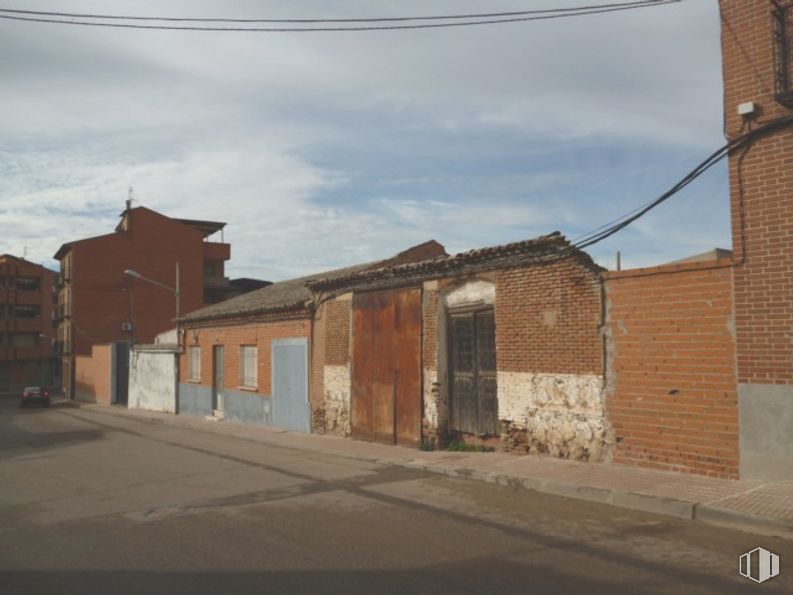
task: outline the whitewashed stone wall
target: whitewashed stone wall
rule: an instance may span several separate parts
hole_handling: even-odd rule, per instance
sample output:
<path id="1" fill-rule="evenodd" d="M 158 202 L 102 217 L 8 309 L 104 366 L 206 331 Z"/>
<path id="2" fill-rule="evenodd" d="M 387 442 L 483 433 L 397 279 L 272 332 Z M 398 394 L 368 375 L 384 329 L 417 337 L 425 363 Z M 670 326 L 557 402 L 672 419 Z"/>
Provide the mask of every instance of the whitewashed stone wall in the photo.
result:
<path id="1" fill-rule="evenodd" d="M 499 418 L 502 422 L 502 440 L 510 444 L 510 450 L 525 450 L 532 453 L 548 453 L 554 456 L 582 460 L 601 460 L 607 447 L 608 435 L 605 418 L 604 382 L 602 376 L 593 374 L 585 375 L 503 372 L 498 372 L 498 386 Z"/>
<path id="2" fill-rule="evenodd" d="M 351 432 L 350 405 L 351 393 L 351 371 L 349 365 L 325 365 L 323 375 L 325 403 L 325 432 L 345 436 L 349 436 Z"/>

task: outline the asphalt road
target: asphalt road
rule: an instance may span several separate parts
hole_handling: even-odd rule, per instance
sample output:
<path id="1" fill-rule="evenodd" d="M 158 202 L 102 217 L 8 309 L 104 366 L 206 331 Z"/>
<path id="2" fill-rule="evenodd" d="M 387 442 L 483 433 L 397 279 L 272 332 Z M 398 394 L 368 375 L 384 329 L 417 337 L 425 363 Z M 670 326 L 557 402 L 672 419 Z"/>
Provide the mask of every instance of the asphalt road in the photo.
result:
<path id="1" fill-rule="evenodd" d="M 614 593 L 793 593 L 793 543 L 699 524 L 487 484 L 323 454 L 269 446 L 248 440 L 62 406 L 19 410 L 15 400 L 0 400 L 0 592 L 4 595 L 58 593 L 102 594 L 135 593 L 158 594 L 253 593 L 426 594 Z M 781 575 L 759 586 L 737 575 L 738 554 L 762 545 L 781 556 Z"/>

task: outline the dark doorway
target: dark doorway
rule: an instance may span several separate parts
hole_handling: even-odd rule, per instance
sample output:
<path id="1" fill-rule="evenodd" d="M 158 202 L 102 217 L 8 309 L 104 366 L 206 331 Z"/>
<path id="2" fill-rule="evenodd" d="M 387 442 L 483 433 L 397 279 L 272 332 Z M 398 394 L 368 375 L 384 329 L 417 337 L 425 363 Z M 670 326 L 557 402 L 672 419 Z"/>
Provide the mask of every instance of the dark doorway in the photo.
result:
<path id="1" fill-rule="evenodd" d="M 480 436 L 499 436 L 495 333 L 495 320 L 493 308 L 451 312 L 449 318 L 450 430 Z"/>
<path id="2" fill-rule="evenodd" d="M 213 366 L 212 389 L 212 404 L 214 415 L 222 415 L 224 408 L 224 346 L 217 345 L 213 347 Z"/>
<path id="3" fill-rule="evenodd" d="M 116 348 L 115 351 L 116 360 L 115 364 L 116 372 L 116 404 L 127 406 L 128 402 L 129 363 L 129 344 L 120 342 L 115 344 Z"/>

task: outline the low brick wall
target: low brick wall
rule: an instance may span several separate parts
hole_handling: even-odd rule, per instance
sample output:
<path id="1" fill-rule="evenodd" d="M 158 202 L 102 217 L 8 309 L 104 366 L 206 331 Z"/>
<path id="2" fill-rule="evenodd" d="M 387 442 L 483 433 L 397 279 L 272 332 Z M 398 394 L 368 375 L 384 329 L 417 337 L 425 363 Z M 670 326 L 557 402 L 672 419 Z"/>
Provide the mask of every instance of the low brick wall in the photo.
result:
<path id="1" fill-rule="evenodd" d="M 615 462 L 734 479 L 738 474 L 738 421 L 732 290 L 732 269 L 729 260 L 608 273 L 606 280 L 609 372 L 611 389 L 607 397 L 607 409 L 616 440 L 613 456 Z"/>

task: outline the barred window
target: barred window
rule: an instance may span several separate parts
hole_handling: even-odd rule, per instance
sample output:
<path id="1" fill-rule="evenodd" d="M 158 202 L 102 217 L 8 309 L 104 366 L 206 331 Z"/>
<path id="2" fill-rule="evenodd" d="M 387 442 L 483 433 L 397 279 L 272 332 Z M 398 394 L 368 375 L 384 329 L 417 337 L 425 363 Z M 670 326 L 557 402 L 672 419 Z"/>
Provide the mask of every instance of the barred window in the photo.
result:
<path id="1" fill-rule="evenodd" d="M 777 4 L 777 9 L 771 12 L 773 31 L 774 49 L 776 100 L 787 107 L 793 109 L 793 6 Z"/>
<path id="2" fill-rule="evenodd" d="M 241 386 L 248 388 L 257 388 L 257 347 L 252 345 L 244 345 L 240 347 L 240 380 Z"/>
<path id="3" fill-rule="evenodd" d="M 188 354 L 188 379 L 194 381 L 200 381 L 200 347 L 194 346 L 190 346 Z"/>

